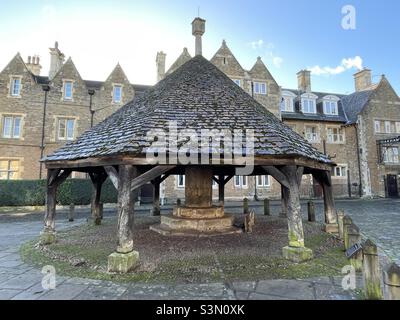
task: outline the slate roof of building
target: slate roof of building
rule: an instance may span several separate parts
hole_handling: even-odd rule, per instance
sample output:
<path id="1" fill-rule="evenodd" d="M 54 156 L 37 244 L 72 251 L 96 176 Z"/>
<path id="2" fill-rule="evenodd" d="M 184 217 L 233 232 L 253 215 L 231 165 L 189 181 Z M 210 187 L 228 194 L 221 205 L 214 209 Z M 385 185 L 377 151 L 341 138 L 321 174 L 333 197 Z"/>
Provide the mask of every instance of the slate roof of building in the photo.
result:
<path id="1" fill-rule="evenodd" d="M 362 91 L 356 92 L 347 96 L 343 97 L 341 101 L 343 105 L 348 119 L 348 123 L 355 123 L 357 120 L 357 115 L 362 111 L 364 107 L 367 103 L 371 95 L 374 91 L 375 90 L 365 90 L 367 91 Z"/>
<path id="2" fill-rule="evenodd" d="M 76 139 L 45 158 L 46 161 L 63 160 L 72 160 L 93 157 L 99 157 L 121 155 L 144 156 L 150 145 L 146 135 L 149 130 L 165 130 L 169 125 L 171 121 L 176 121 L 178 130 L 185 129 L 194 129 L 200 137 L 201 129 L 253 129 L 255 138 L 254 145 L 255 156 L 267 155 L 281 157 L 299 156 L 325 163 L 332 163 L 329 159 L 313 147 L 302 137 L 288 127 L 238 86 L 214 65 L 201 56 L 196 56 L 143 94 L 121 108 L 115 113 Z"/>
<path id="3" fill-rule="evenodd" d="M 85 83 L 88 89 L 94 89 L 98 90 L 103 86 L 104 82 L 102 81 L 84 80 Z M 153 86 L 148 85 L 134 84 L 132 84 L 133 89 L 135 90 L 136 94 L 141 94 L 145 91 L 152 87 Z M 40 76 L 34 75 L 34 79 L 35 78 L 37 83 L 40 84 L 49 84 L 50 82 L 49 77 L 45 76 Z"/>

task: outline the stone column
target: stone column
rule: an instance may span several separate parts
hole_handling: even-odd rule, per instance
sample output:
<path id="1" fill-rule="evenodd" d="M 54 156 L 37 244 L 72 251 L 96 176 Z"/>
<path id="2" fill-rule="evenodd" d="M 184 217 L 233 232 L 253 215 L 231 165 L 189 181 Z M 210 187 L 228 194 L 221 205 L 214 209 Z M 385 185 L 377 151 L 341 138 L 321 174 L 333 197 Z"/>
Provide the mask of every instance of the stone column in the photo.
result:
<path id="1" fill-rule="evenodd" d="M 188 166 L 185 170 L 185 207 L 199 208 L 212 207 L 212 168 L 203 166 Z"/>
<path id="2" fill-rule="evenodd" d="M 244 214 L 248 214 L 249 212 L 249 202 L 248 198 L 245 197 L 243 200 L 243 212 Z"/>
<path id="3" fill-rule="evenodd" d="M 313 255 L 312 250 L 304 246 L 304 234 L 302 222 L 300 198 L 300 187 L 303 168 L 295 166 L 286 166 L 281 169 L 282 173 L 286 176 L 286 180 L 289 184 L 288 193 L 288 205 L 287 209 L 288 221 L 288 228 L 289 246 L 283 248 L 283 256 L 287 259 L 296 262 L 301 262 L 312 259 Z"/>
<path id="4" fill-rule="evenodd" d="M 338 213 L 338 222 L 339 232 L 339 236 L 343 241 L 344 237 L 344 226 L 343 222 L 344 216 L 344 212 L 343 210 L 339 210 Z"/>
<path id="5" fill-rule="evenodd" d="M 363 245 L 363 273 L 364 287 L 367 299 L 375 300 L 379 300 L 383 298 L 381 286 L 381 274 L 379 264 L 379 259 L 376 245 L 372 241 L 368 239 Z"/>
<path id="6" fill-rule="evenodd" d="M 224 205 L 225 184 L 224 177 L 223 175 L 219 175 L 218 178 L 218 187 L 219 201 L 219 205 L 222 206 Z"/>
<path id="7" fill-rule="evenodd" d="M 349 216 L 345 215 L 343 219 L 343 236 L 344 246 L 344 250 L 346 250 L 349 248 L 348 233 L 348 227 L 353 223 L 351 218 Z"/>
<path id="8" fill-rule="evenodd" d="M 126 273 L 133 269 L 138 263 L 139 257 L 139 253 L 133 250 L 133 234 L 134 212 L 134 192 L 131 191 L 131 182 L 138 174 L 137 168 L 129 165 L 119 165 L 119 172 L 118 195 L 118 219 L 117 232 L 118 244 L 117 251 L 111 254 L 108 258 L 108 272 L 117 272 Z"/>
<path id="9" fill-rule="evenodd" d="M 386 267 L 384 271 L 384 279 L 386 298 L 389 300 L 400 300 L 400 268 L 396 263 L 392 263 Z"/>

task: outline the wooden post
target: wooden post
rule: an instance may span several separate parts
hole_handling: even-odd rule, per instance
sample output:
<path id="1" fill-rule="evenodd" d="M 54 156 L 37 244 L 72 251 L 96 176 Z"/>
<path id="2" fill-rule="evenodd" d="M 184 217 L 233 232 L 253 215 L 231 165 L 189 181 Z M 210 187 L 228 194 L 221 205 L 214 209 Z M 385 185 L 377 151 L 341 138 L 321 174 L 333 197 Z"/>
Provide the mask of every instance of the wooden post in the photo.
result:
<path id="1" fill-rule="evenodd" d="M 314 222 L 316 221 L 315 214 L 315 207 L 313 201 L 309 200 L 307 206 L 308 204 L 308 221 L 310 222 Z"/>
<path id="2" fill-rule="evenodd" d="M 134 213 L 134 192 L 131 191 L 131 182 L 138 174 L 137 168 L 130 165 L 120 165 L 119 168 L 118 191 L 118 213 L 117 234 L 118 244 L 117 251 L 110 255 L 108 259 L 108 271 L 113 272 L 120 272 L 125 273 L 133 269 L 137 265 L 139 258 L 139 253 L 133 250 L 133 235 Z"/>
<path id="3" fill-rule="evenodd" d="M 379 300 L 383 298 L 381 286 L 381 274 L 379 264 L 379 260 L 378 256 L 377 247 L 372 241 L 368 239 L 363 245 L 363 274 L 364 286 L 365 292 L 367 299 L 375 300 Z"/>
<path id="4" fill-rule="evenodd" d="M 356 244 L 356 243 L 360 244 L 361 242 L 361 236 L 359 230 L 359 228 L 354 224 L 352 224 L 347 226 L 347 232 L 348 244 L 349 248 Z M 358 272 L 362 271 L 362 262 L 363 256 L 361 251 L 351 258 L 350 259 L 350 263 L 355 269 Z"/>
<path id="5" fill-rule="evenodd" d="M 71 222 L 75 221 L 74 220 L 75 210 L 75 206 L 72 202 L 69 207 L 68 217 L 68 221 Z"/>
<path id="6" fill-rule="evenodd" d="M 218 186 L 219 202 L 220 206 L 223 206 L 224 204 L 225 184 L 224 177 L 223 175 L 219 175 L 218 178 Z"/>
<path id="7" fill-rule="evenodd" d="M 270 216 L 270 202 L 268 198 L 265 198 L 264 201 L 264 215 L 269 216 Z"/>
<path id="8" fill-rule="evenodd" d="M 344 240 L 344 226 L 343 222 L 344 216 L 345 215 L 343 210 L 339 210 L 338 213 L 338 219 L 339 235 L 340 239 Z"/>
<path id="9" fill-rule="evenodd" d="M 400 267 L 395 263 L 391 263 L 385 268 L 384 273 L 384 280 L 386 300 L 400 300 Z"/>
<path id="10" fill-rule="evenodd" d="M 96 173 L 89 173 L 92 183 L 92 190 L 91 211 L 91 217 L 95 225 L 100 225 L 101 223 L 101 212 L 100 205 L 101 193 L 102 185 L 108 176 L 104 173 L 100 173 L 94 172 Z"/>
<path id="11" fill-rule="evenodd" d="M 318 171 L 313 173 L 314 177 L 322 187 L 324 196 L 324 201 L 325 223 L 326 223 L 325 230 L 326 232 L 334 234 L 339 234 L 338 228 L 337 215 L 335 207 L 331 177 L 330 172 L 326 171 Z"/>
<path id="12" fill-rule="evenodd" d="M 160 183 L 158 180 L 154 180 L 156 181 L 153 184 L 153 208 L 152 215 L 155 216 L 159 216 L 160 214 Z"/>
<path id="13" fill-rule="evenodd" d="M 47 176 L 46 204 L 46 209 L 44 221 L 44 228 L 41 234 L 41 243 L 45 245 L 50 244 L 56 241 L 55 223 L 56 211 L 56 195 L 58 186 L 67 179 L 71 172 L 71 170 L 49 169 Z"/>
<path id="14" fill-rule="evenodd" d="M 244 198 L 243 201 L 243 212 L 244 214 L 248 214 L 249 212 L 249 202 L 248 198 Z"/>
<path id="15" fill-rule="evenodd" d="M 279 214 L 280 217 L 283 218 L 287 218 L 288 199 L 289 195 L 289 191 L 286 187 L 282 186 L 281 187 L 281 210 Z"/>
<path id="16" fill-rule="evenodd" d="M 344 250 L 346 250 L 349 248 L 348 233 L 348 228 L 353 222 L 351 218 L 349 216 L 345 215 L 343 219 L 343 234 L 344 246 Z"/>

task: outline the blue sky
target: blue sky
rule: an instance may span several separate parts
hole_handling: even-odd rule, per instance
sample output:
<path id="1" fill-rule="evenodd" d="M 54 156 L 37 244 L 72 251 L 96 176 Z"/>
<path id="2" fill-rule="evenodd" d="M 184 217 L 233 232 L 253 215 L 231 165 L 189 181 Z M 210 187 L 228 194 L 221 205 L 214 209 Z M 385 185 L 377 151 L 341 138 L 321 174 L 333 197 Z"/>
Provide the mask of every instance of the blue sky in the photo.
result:
<path id="1" fill-rule="evenodd" d="M 48 49 L 57 40 L 66 56 L 71 56 L 84 79 L 104 80 L 119 61 L 132 83 L 154 84 L 156 75 L 155 62 L 156 51 L 162 50 L 167 53 L 167 67 L 171 64 L 186 46 L 193 55 L 194 45 L 190 24 L 200 8 L 200 16 L 207 20 L 203 44 L 203 55 L 210 59 L 224 39 L 244 68 L 250 69 L 260 55 L 280 86 L 293 88 L 297 87 L 296 72 L 304 68 L 313 69 L 312 84 L 313 90 L 345 93 L 354 91 L 353 74 L 362 66 L 372 69 L 373 81 L 378 82 L 382 73 L 386 75 L 398 93 L 400 93 L 400 20 L 398 16 L 400 5 L 398 0 L 369 1 L 365 0 L 302 0 L 256 1 L 246 0 L 182 1 L 178 0 L 96 1 L 20 1 L 0 1 L 0 36 L 2 47 L 0 54 L 0 70 L 19 51 L 26 60 L 27 55 L 40 54 L 44 73 L 48 72 L 49 58 Z M 346 30 L 342 28 L 342 8 L 346 5 L 353 5 L 356 15 L 356 30 Z"/>

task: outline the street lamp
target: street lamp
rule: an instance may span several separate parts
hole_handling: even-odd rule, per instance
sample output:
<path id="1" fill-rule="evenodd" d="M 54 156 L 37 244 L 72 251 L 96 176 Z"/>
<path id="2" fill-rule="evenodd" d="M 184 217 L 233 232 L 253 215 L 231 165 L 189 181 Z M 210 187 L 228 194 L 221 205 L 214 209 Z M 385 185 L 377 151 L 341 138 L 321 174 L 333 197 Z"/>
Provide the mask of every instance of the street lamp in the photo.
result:
<path id="1" fill-rule="evenodd" d="M 89 88 L 88 93 L 90 97 L 90 105 L 89 105 L 91 116 L 91 127 L 93 127 L 94 117 L 95 110 L 92 109 L 92 100 L 94 93 L 95 95 L 95 91 L 94 89 L 90 89 Z"/>
<path id="2" fill-rule="evenodd" d="M 44 106 L 43 110 L 42 127 L 41 140 L 40 151 L 41 149 L 40 155 L 40 159 L 42 159 L 44 154 L 45 144 L 44 145 L 45 135 L 46 113 L 47 107 L 47 99 L 48 93 L 50 90 L 50 86 L 48 85 L 42 85 L 42 90 L 43 90 L 45 94 L 44 99 Z M 42 179 L 42 167 L 43 165 L 41 161 L 40 163 L 40 168 L 39 175 L 39 179 Z"/>

